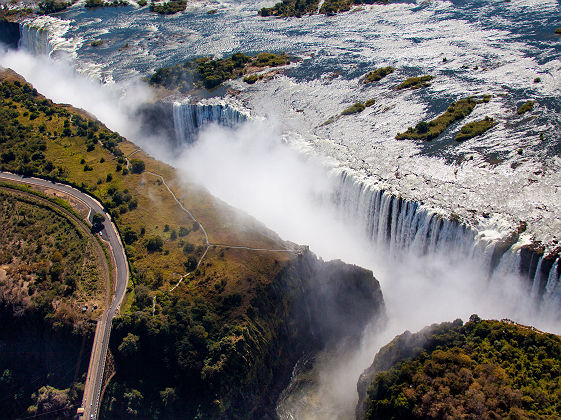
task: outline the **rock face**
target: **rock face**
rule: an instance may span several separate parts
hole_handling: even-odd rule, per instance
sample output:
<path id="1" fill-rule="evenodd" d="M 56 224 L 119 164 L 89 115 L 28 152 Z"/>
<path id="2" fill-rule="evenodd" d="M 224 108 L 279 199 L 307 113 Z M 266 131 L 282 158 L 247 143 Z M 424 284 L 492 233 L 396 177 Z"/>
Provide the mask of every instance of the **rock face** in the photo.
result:
<path id="1" fill-rule="evenodd" d="M 309 316 L 309 322 L 310 333 L 322 346 L 331 342 L 347 338 L 359 338 L 368 322 L 375 317 L 382 317 L 385 313 L 383 298 L 378 281 L 373 277 L 372 272 L 357 266 L 346 264 L 338 260 L 327 262 L 319 261 L 311 252 L 306 252 L 301 256 L 295 266 L 288 270 L 286 274 L 288 279 L 301 282 L 303 294 L 299 297 L 298 310 L 305 310 Z"/>
<path id="2" fill-rule="evenodd" d="M 9 48 L 16 49 L 20 38 L 20 31 L 18 23 L 10 22 L 4 22 L 0 21 L 0 42 L 4 44 Z"/>
<path id="3" fill-rule="evenodd" d="M 168 318 L 165 323 L 145 314 L 132 314 L 115 321 L 110 348 L 116 358 L 117 374 L 106 392 L 102 414 L 109 418 L 128 418 L 131 406 L 139 417 L 148 418 L 158 414 L 167 418 L 193 418 L 197 415 L 207 419 L 274 419 L 277 399 L 283 389 L 288 385 L 294 365 L 305 354 L 319 352 L 326 344 L 339 340 L 358 339 L 367 322 L 377 316 L 384 317 L 384 305 L 379 285 L 370 271 L 336 261 L 325 263 L 306 250 L 278 264 L 276 272 L 271 271 L 269 282 L 256 284 L 254 289 L 241 297 L 242 301 L 250 300 L 248 307 L 238 306 L 236 316 L 223 321 L 220 330 L 213 330 L 205 320 L 222 315 L 225 300 L 213 308 L 213 301 L 186 303 L 179 303 L 163 313 Z M 124 353 L 124 344 L 129 333 L 138 338 L 133 357 Z M 128 400 L 132 392 L 142 395 L 143 403 L 136 406 Z M 175 396 L 162 402 L 162 393 Z M 197 319 L 203 310 L 205 314 L 198 326 Z M 189 317 L 190 321 L 181 321 Z"/>
<path id="4" fill-rule="evenodd" d="M 359 339 L 368 322 L 377 317 L 385 318 L 385 309 L 382 294 L 378 282 L 373 276 L 371 271 L 339 261 L 323 262 L 307 250 L 284 270 L 263 296 L 259 311 L 267 311 L 274 329 L 273 338 L 265 347 L 251 349 L 257 358 L 264 358 L 263 368 L 272 372 L 269 383 L 261 380 L 257 383 L 233 384 L 234 388 L 241 385 L 241 389 L 235 390 L 244 397 L 234 402 L 238 409 L 227 414 L 222 418 L 259 419 L 276 418 L 275 409 L 278 397 L 288 384 L 295 364 L 305 354 L 316 353 L 329 344 L 343 340 Z M 248 394 L 247 389 L 254 389 L 257 384 L 256 392 Z M 249 376 L 258 377 L 259 372 Z"/>
<path id="5" fill-rule="evenodd" d="M 499 321 L 483 320 L 473 314 L 465 325 L 461 320 L 429 326 L 415 334 L 407 332 L 397 337 L 379 351 L 373 363 L 361 376 L 358 383 L 359 399 L 356 412 L 356 419 L 373 419 L 474 418 L 539 418 L 558 417 L 561 412 L 559 374 L 561 367 L 561 337 L 505 320 Z"/>

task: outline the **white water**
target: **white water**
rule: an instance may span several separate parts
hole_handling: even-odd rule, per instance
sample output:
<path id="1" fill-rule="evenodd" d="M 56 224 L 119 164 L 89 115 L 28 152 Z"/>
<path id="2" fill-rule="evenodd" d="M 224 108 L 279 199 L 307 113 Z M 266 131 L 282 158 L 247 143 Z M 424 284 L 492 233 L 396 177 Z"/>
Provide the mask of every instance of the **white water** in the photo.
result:
<path id="1" fill-rule="evenodd" d="M 57 18 L 46 15 L 26 20 L 20 24 L 20 38 L 18 47 L 27 51 L 35 55 L 45 55 L 50 56 L 55 53 L 59 56 L 72 58 L 76 56 L 75 49 L 82 41 L 78 38 L 69 38 L 64 37 L 70 26 L 70 21 Z"/>

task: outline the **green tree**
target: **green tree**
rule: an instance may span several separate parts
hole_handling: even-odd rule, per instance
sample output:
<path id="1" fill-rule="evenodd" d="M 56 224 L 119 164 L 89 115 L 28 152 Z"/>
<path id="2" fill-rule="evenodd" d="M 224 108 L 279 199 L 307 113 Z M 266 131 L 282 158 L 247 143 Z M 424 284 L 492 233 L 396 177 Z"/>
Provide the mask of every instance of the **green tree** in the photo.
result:
<path id="1" fill-rule="evenodd" d="M 127 245 L 131 245 L 132 244 L 138 240 L 138 234 L 133 230 L 129 228 L 127 228 L 124 232 L 124 240 Z"/>
<path id="2" fill-rule="evenodd" d="M 147 250 L 150 252 L 162 251 L 163 245 L 163 241 L 161 237 L 157 236 L 153 236 L 147 240 L 146 245 Z"/>
<path id="3" fill-rule="evenodd" d="M 104 220 L 105 222 L 105 217 L 100 213 L 95 213 L 92 217 L 92 225 L 91 229 L 92 233 L 97 233 L 103 230 L 104 226 L 103 225 Z"/>
<path id="4" fill-rule="evenodd" d="M 165 407 L 167 407 L 171 405 L 177 400 L 177 396 L 175 388 L 168 387 L 161 391 L 160 392 L 160 397 L 162 402 Z"/>
<path id="5" fill-rule="evenodd" d="M 136 159 L 132 159 L 134 160 L 131 160 L 131 172 L 137 174 L 138 174 L 142 173 L 145 169 L 145 165 L 144 161 Z"/>
<path id="6" fill-rule="evenodd" d="M 134 356 L 139 350 L 139 337 L 129 332 L 123 339 L 121 343 L 118 347 L 119 352 L 121 352 L 123 356 L 128 357 Z"/>

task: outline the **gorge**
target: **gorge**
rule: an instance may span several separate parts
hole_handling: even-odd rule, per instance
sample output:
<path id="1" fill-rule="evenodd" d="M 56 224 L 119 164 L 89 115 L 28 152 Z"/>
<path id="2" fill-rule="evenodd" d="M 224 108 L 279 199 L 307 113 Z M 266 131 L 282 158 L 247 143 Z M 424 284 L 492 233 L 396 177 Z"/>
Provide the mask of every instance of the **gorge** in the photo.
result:
<path id="1" fill-rule="evenodd" d="M 504 21 L 479 24 L 469 8 L 448 1 L 430 5 L 376 5 L 354 13 L 357 25 L 351 26 L 352 14 L 329 21 L 322 17 L 306 17 L 304 34 L 295 35 L 304 61 L 290 66 L 275 79 L 248 87 L 236 79 L 228 86 L 235 93 L 192 103 L 180 97 L 146 112 L 145 96 L 127 109 L 105 102 L 123 120 L 113 128 L 155 156 L 175 166 L 182 175 L 205 186 L 213 194 L 262 221 L 284 239 L 306 244 L 322 258 L 336 258 L 371 269 L 381 284 L 389 317 L 385 331 L 363 337 L 362 345 L 342 351 L 343 360 L 322 367 L 335 375 L 347 364 L 359 373 L 371 364 L 375 349 L 405 329 L 417 330 L 426 325 L 478 313 L 482 317 L 510 318 L 558 334 L 561 302 L 558 238 L 560 234 L 558 158 L 559 104 L 555 82 L 559 69 L 556 41 L 513 28 L 521 15 L 530 20 L 531 1 L 505 5 Z M 161 37 L 151 27 L 155 18 L 131 12 L 99 11 L 111 29 L 121 17 L 139 23 L 139 33 L 152 33 L 145 43 L 132 43 L 119 54 L 127 35 L 117 32 L 114 42 L 95 53 L 86 43 L 105 34 L 89 25 L 81 35 L 77 33 L 91 17 L 75 8 L 60 19 L 52 17 L 21 24 L 20 47 L 37 54 L 71 58 L 73 67 L 118 89 L 126 90 L 125 80 L 148 74 L 161 61 L 180 61 L 175 52 L 188 50 L 188 55 L 221 53 L 246 47 L 241 34 L 231 29 L 242 20 L 254 30 L 250 43 L 266 30 L 243 14 L 246 6 L 219 11 L 228 36 L 205 40 L 207 17 L 195 6 L 185 18 L 196 27 L 181 41 L 158 47 Z M 472 143 L 451 147 L 454 127 L 433 143 L 396 142 L 393 137 L 425 116 L 438 114 L 449 97 L 467 94 L 493 93 L 491 102 L 473 115 L 474 120 L 488 113 L 499 119 L 499 126 Z M 316 413 L 316 418 L 350 418 L 354 413 L 355 389 L 325 391 L 331 379 L 326 372 L 316 390 L 322 405 L 344 405 L 344 412 Z M 370 87 L 354 86 L 369 65 L 386 61 L 398 69 L 383 85 Z M 378 105 L 358 116 L 342 118 L 326 128 L 318 126 L 348 104 L 375 95 Z M 419 73 L 437 75 L 426 91 L 398 93 L 388 88 L 407 76 Z M 372 16 L 381 17 L 379 34 L 400 33 L 406 41 L 398 41 L 392 34 L 387 46 L 357 36 Z M 278 20 L 255 48 L 270 40 L 279 50 L 286 47 L 285 34 L 296 30 L 293 22 Z M 508 116 L 512 107 L 527 97 L 536 97 L 540 109 L 530 118 Z M 546 0 L 534 18 L 541 25 L 551 24 L 559 5 Z M 499 6 L 483 1 L 472 4 L 483 16 Z M 318 39 L 344 27 L 325 49 L 318 46 Z M 173 18 L 163 30 L 175 35 L 181 18 Z M 18 66 L 15 52 L 0 61 L 3 66 Z M 35 85 L 41 80 L 22 67 L 16 69 Z M 497 44 L 505 41 L 513 59 L 500 55 Z M 445 45 L 429 33 L 431 28 L 450 39 Z M 470 49 L 479 42 L 486 47 L 476 56 Z M 526 51 L 539 46 L 542 56 L 532 57 Z M 59 93 L 61 102 L 75 102 L 65 93 Z M 541 74 L 543 84 L 533 84 L 534 74 Z M 135 118 L 137 109 L 146 117 L 141 124 Z M 98 115 L 86 102 L 75 104 Z M 400 58 L 399 45 L 410 54 Z M 154 131 L 134 130 L 143 124 Z M 50 96 L 48 85 L 39 90 Z M 427 43 L 438 53 L 428 53 Z"/>

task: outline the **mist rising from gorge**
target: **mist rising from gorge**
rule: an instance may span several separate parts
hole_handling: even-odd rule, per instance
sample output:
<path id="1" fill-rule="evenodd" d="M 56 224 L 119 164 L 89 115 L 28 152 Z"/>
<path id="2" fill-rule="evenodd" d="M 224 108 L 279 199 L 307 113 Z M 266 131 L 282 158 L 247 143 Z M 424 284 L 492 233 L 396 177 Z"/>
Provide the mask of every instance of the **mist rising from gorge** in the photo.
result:
<path id="1" fill-rule="evenodd" d="M 356 382 L 360 373 L 369 366 L 378 348 L 406 329 L 416 331 L 429 324 L 461 318 L 467 320 L 474 312 L 485 318 L 508 318 L 547 330 L 559 332 L 558 312 L 542 314 L 538 311 L 530 292 L 531 283 L 506 266 L 499 266 L 490 279 L 488 265 L 476 256 L 472 258 L 454 250 L 422 255 L 412 251 L 403 251 L 391 256 L 386 246 L 377 246 L 369 239 L 358 221 L 344 217 L 335 207 L 331 199 L 337 188 L 333 171 L 317 158 L 300 153 L 286 144 L 274 124 L 266 121 L 252 121 L 235 130 L 212 126 L 201 132 L 197 142 L 186 148 L 175 164 L 186 176 L 203 184 L 215 195 L 261 220 L 285 239 L 309 245 L 312 251 L 326 259 L 337 258 L 371 269 L 381 285 L 387 307 L 388 322 L 385 326 L 375 325 L 365 333 L 362 344 L 353 348 L 331 349 L 331 353 L 322 356 L 316 366 L 317 386 L 312 392 L 318 394 L 313 398 L 306 392 L 300 397 L 292 396 L 294 406 L 284 418 L 311 419 L 341 419 L 353 417 L 356 400 Z"/>
<path id="2" fill-rule="evenodd" d="M 459 316 L 465 320 L 474 312 L 485 318 L 508 318 L 554 332 L 560 332 L 556 314 L 539 314 L 531 298 L 529 281 L 507 271 L 496 273 L 490 282 L 487 268 L 477 258 L 472 259 L 453 251 L 421 255 L 411 252 L 390 256 L 386 247 L 373 244 L 363 231 L 358 221 L 343 217 L 331 199 L 337 187 L 331 168 L 322 159 L 302 153 L 287 145 L 274 121 L 250 121 L 233 130 L 211 125 L 201 132 L 197 141 L 174 154 L 165 138 L 145 137 L 135 116 L 138 106 L 151 99 L 150 90 L 140 83 L 104 85 L 78 74 L 67 64 L 54 62 L 45 57 L 35 57 L 19 51 L 0 55 L 0 65 L 11 68 L 22 75 L 43 94 L 56 102 L 68 103 L 92 113 L 110 128 L 117 131 L 158 158 L 174 164 L 185 177 L 200 183 L 216 196 L 256 217 L 287 240 L 310 246 L 311 250 L 326 260 L 336 258 L 371 269 L 381 284 L 389 318 L 384 330 L 374 327 L 366 333 L 360 347 L 344 348 L 318 363 L 318 401 L 327 411 L 298 412 L 301 418 L 349 418 L 353 415 L 358 375 L 371 363 L 377 348 L 406 329 L 417 330 L 430 323 L 453 320 Z"/>

